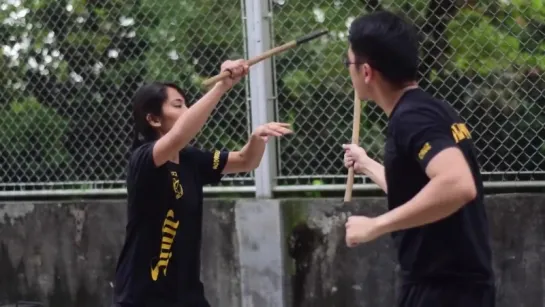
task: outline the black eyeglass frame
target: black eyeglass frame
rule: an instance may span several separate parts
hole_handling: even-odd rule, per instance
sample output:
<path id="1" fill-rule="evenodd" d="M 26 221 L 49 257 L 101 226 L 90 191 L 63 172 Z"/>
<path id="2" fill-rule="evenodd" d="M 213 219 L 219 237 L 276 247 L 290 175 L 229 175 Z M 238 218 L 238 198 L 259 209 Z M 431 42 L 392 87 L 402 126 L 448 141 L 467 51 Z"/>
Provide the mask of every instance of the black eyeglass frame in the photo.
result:
<path id="1" fill-rule="evenodd" d="M 343 63 L 346 68 L 348 68 L 350 64 L 357 65 L 361 65 L 366 63 L 364 62 L 350 62 L 347 56 L 343 59 Z"/>

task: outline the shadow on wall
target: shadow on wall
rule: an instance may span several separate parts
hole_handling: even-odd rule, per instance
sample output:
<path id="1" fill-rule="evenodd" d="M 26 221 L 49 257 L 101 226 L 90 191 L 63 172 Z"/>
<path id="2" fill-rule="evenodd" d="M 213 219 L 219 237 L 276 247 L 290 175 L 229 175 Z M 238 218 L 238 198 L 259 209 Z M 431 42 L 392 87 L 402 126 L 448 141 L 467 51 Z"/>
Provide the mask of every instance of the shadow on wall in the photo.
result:
<path id="1" fill-rule="evenodd" d="M 294 274 L 290 281 L 292 288 L 293 302 L 294 306 L 302 306 L 304 298 L 304 287 L 306 283 L 310 268 L 314 265 L 312 256 L 314 252 L 320 245 L 325 243 L 325 236 L 322 235 L 319 230 L 310 228 L 306 223 L 300 223 L 295 225 L 288 237 L 288 254 L 293 260 L 294 264 Z"/>
<path id="2" fill-rule="evenodd" d="M 374 242 L 351 249 L 346 246 L 344 225 L 348 217 L 353 214 L 375 215 L 386 210 L 383 198 L 365 198 L 346 206 L 335 199 L 289 200 L 282 201 L 282 205 L 288 253 L 287 274 L 290 275 L 291 291 L 288 306 L 299 307 L 330 306 L 344 306 L 348 307 L 365 306 L 394 306 L 395 281 L 395 253 L 388 237 L 380 238 Z"/>
<path id="3" fill-rule="evenodd" d="M 354 214 L 373 216 L 379 215 L 386 210 L 386 201 L 382 198 L 365 198 L 356 200 L 353 204 L 345 206 L 334 200 L 321 199 L 281 201 L 287 238 L 286 244 L 289 253 L 287 273 L 291 280 L 291 307 L 338 306 L 350 307 L 371 306 L 395 306 L 399 281 L 397 277 L 397 262 L 392 240 L 390 236 L 381 237 L 375 241 L 352 248 L 346 247 L 344 240 L 344 226 L 347 216 Z M 545 267 L 542 262 L 545 257 L 545 194 L 511 194 L 509 195 L 490 195 L 485 198 L 490 226 L 491 241 L 497 289 L 496 303 L 498 307 L 535 307 L 542 306 L 545 295 Z"/>
<path id="4" fill-rule="evenodd" d="M 0 204 L 0 307 L 32 307 L 20 301 L 42 302 L 44 307 L 110 307 L 116 260 L 124 239 L 125 204 L 122 200 L 85 203 L 44 203 L 37 205 L 26 203 Z M 250 282 L 256 289 L 271 284 L 270 275 L 283 275 L 288 277 L 286 290 L 288 301 L 286 307 L 340 306 L 347 307 L 376 306 L 394 306 L 398 283 L 396 276 L 397 262 L 392 240 L 388 235 L 354 248 L 346 248 L 344 225 L 348 216 L 355 214 L 375 216 L 386 210 L 385 198 L 361 198 L 348 205 L 341 204 L 338 199 L 324 199 L 278 200 L 268 201 L 267 205 L 280 206 L 285 241 L 285 271 L 272 274 L 253 274 Z M 491 195 L 485 198 L 490 224 L 497 288 L 497 307 L 542 307 L 545 294 L 545 247 L 545 194 L 526 194 L 522 195 Z M 241 271 L 262 267 L 258 256 L 279 247 L 265 240 L 259 250 L 246 250 L 248 246 L 238 242 L 234 207 L 245 202 L 217 200 L 206 200 L 204 207 L 202 277 L 212 306 L 225 307 L 257 305 L 240 293 Z M 240 263 L 239 252 L 250 252 L 252 263 Z"/>
<path id="5" fill-rule="evenodd" d="M 84 203 L 18 203 L 0 204 L 0 307 L 31 307 L 30 303 L 45 307 L 111 307 L 115 270 L 118 256 L 124 240 L 126 215 L 126 202 L 120 201 L 91 201 Z M 238 246 L 234 225 L 234 211 L 235 201 L 207 201 L 204 215 L 203 236 L 202 277 L 210 302 L 214 306 L 240 306 L 238 252 Z"/>
<path id="6" fill-rule="evenodd" d="M 117 257 L 123 240 L 125 215 L 125 206 L 108 203 L 95 202 L 87 204 L 80 203 L 64 204 L 53 203 L 35 205 L 31 203 L 22 203 L 0 204 L 0 305 L 22 301 L 42 302 L 46 307 L 87 307 L 108 306 L 103 303 L 111 301 L 112 282 L 115 271 Z"/>

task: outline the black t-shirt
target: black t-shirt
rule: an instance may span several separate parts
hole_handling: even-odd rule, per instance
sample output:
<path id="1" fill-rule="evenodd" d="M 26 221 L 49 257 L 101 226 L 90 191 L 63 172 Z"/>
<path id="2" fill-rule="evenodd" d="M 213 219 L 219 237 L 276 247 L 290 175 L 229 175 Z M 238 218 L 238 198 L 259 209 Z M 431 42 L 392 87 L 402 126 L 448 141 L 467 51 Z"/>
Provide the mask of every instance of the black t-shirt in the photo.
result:
<path id="1" fill-rule="evenodd" d="M 208 306 L 203 294 L 203 286 L 200 280 L 200 257 L 202 222 L 203 185 L 218 183 L 222 177 L 221 173 L 227 161 L 228 151 L 202 151 L 193 147 L 187 147 L 180 152 L 179 164 L 168 162 L 159 167 L 155 167 L 152 152 L 155 141 L 143 145 L 133 151 L 129 161 L 127 178 L 128 200 L 128 219 L 125 242 L 117 264 L 114 297 L 114 302 L 135 306 L 142 306 L 146 303 L 152 306 L 159 306 L 159 302 L 172 303 L 176 306 Z"/>
<path id="2" fill-rule="evenodd" d="M 487 217 L 484 206 L 483 184 L 474 146 L 469 129 L 451 106 L 444 101 L 438 100 L 420 89 L 414 89 L 406 92 L 401 98 L 390 115 L 388 124 L 384 163 L 388 190 L 387 197 L 390 210 L 404 204 L 415 196 L 429 181 L 425 171 L 427 165 L 434 156 L 444 149 L 456 146 L 462 151 L 471 169 L 477 190 L 477 197 L 451 216 L 433 223 L 419 227 L 391 233 L 398 250 L 401 274 L 405 282 L 458 280 L 490 283 L 494 279 L 491 264 L 491 252 Z"/>

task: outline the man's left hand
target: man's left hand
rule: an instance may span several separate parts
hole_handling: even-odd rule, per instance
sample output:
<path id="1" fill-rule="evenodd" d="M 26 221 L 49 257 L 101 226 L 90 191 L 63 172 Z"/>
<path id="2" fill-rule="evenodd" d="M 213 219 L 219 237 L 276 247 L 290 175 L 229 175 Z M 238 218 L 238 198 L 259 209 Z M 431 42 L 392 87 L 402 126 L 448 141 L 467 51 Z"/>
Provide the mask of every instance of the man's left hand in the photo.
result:
<path id="1" fill-rule="evenodd" d="M 373 240 L 377 238 L 384 233 L 381 231 L 376 218 L 371 218 L 364 216 L 350 216 L 347 221 L 345 225 L 346 231 L 346 243 L 348 247 L 353 247 L 359 244 L 368 242 Z"/>

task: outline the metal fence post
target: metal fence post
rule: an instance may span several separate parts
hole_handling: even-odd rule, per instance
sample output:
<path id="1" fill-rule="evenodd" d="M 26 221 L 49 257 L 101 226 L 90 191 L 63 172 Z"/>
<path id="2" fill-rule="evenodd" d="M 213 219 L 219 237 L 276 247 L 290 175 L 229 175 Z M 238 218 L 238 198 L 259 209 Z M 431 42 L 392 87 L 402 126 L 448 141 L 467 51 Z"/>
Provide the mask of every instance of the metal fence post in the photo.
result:
<path id="1" fill-rule="evenodd" d="M 252 130 L 259 126 L 268 122 L 274 120 L 274 104 L 272 99 L 273 91 L 273 81 L 271 60 L 269 59 L 253 65 L 250 70 L 249 77 L 251 109 L 251 122 Z M 258 55 L 271 48 L 271 42 L 269 10 L 269 0 L 244 0 L 246 18 L 247 44 L 247 54 L 248 58 Z M 273 179 L 276 178 L 276 147 L 275 140 L 269 140 L 261 163 L 255 172 L 256 198 L 268 198 L 272 197 L 273 184 Z"/>

